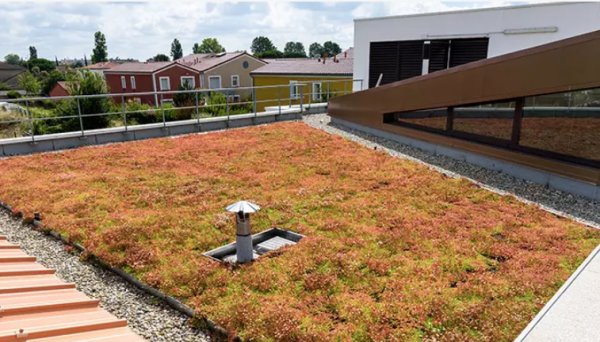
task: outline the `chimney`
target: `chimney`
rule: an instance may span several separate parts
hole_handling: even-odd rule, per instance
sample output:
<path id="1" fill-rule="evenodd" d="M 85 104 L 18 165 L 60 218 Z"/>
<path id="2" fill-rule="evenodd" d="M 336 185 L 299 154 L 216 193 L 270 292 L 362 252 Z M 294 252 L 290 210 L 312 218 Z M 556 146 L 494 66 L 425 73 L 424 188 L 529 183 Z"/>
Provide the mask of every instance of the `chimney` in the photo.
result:
<path id="1" fill-rule="evenodd" d="M 236 213 L 236 256 L 238 264 L 252 261 L 254 257 L 254 253 L 250 228 L 250 213 L 253 213 L 260 209 L 260 207 L 252 203 L 245 201 L 241 201 L 231 205 L 226 208 L 227 211 Z"/>
<path id="2" fill-rule="evenodd" d="M 345 51 L 344 54 L 344 59 L 348 58 L 347 57 L 347 51 Z"/>

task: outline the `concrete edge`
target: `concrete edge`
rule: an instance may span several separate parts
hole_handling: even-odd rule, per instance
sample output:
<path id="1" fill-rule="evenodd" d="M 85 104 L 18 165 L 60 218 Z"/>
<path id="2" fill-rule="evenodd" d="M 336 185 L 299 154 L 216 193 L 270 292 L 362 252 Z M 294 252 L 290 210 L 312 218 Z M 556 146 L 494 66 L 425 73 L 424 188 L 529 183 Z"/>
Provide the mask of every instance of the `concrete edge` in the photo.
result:
<path id="1" fill-rule="evenodd" d="M 111 266 L 89 251 L 88 255 L 101 267 L 114 273 L 129 283 L 135 286 L 142 291 L 161 300 L 170 307 L 175 310 L 182 313 L 192 319 L 203 319 L 209 332 L 225 338 L 229 341 L 242 342 L 240 338 L 236 336 L 232 336 L 226 329 L 207 317 L 200 317 L 196 315 L 194 310 L 185 304 L 173 297 L 166 295 L 159 290 L 149 286 L 119 268 Z M 24 224 L 28 225 L 33 229 L 47 234 L 62 242 L 65 245 L 73 247 L 81 253 L 87 252 L 86 248 L 79 244 L 71 241 L 57 231 L 46 227 L 41 221 L 35 220 L 31 220 L 24 218 L 22 213 L 14 210 L 10 205 L 0 201 L 0 208 L 5 210 L 10 214 L 21 219 Z"/>
<path id="2" fill-rule="evenodd" d="M 180 122 L 172 122 L 165 124 L 151 124 L 95 130 L 80 132 L 73 132 L 53 134 L 34 137 L 4 139 L 0 141 L 0 158 L 5 157 L 63 150 L 87 146 L 147 139 L 160 137 L 164 137 L 207 132 L 231 128 L 246 127 L 272 122 L 289 121 L 299 120 L 304 112 L 311 113 L 307 110 L 286 109 L 281 112 L 263 112 L 255 114 L 245 114 L 211 118 L 196 120 L 187 120 Z"/>
<path id="3" fill-rule="evenodd" d="M 588 256 L 571 276 L 567 280 L 559 289 L 551 299 L 545 305 L 521 333 L 513 342 L 524 342 L 530 333 L 551 309 L 555 303 L 556 303 L 575 281 L 596 256 L 600 253 L 600 244 Z"/>
<path id="4" fill-rule="evenodd" d="M 483 156 L 463 150 L 443 146 L 400 135 L 369 127 L 337 118 L 331 116 L 331 122 L 343 126 L 407 145 L 427 151 L 435 154 L 442 155 L 458 160 L 467 162 L 487 169 L 504 173 L 517 178 L 526 180 L 558 190 L 588 198 L 593 200 L 600 201 L 600 187 L 593 184 L 569 178 L 543 171 Z"/>

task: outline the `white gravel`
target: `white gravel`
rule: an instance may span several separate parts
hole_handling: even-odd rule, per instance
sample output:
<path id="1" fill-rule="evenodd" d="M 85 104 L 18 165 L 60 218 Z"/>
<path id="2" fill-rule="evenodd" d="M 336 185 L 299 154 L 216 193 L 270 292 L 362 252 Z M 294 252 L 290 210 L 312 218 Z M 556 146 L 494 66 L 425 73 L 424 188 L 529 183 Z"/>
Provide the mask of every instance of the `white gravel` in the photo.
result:
<path id="1" fill-rule="evenodd" d="M 173 342 L 210 341 L 204 333 L 187 325 L 188 317 L 169 307 L 160 300 L 141 291 L 112 272 L 98 268 L 88 263 L 80 261 L 79 257 L 65 251 L 65 245 L 61 242 L 52 237 L 36 231 L 19 220 L 13 218 L 4 210 L 0 210 L 0 235 L 6 235 L 9 241 L 20 245 L 24 252 L 37 258 L 40 263 L 49 268 L 56 270 L 56 275 L 64 281 L 75 283 L 78 290 L 92 298 L 99 299 L 101 307 L 117 317 L 127 319 L 128 323 L 132 330 L 149 341 L 156 342 Z"/>
<path id="2" fill-rule="evenodd" d="M 331 123 L 330 117 L 326 114 L 304 115 L 303 121 L 310 126 L 323 130 L 331 134 L 336 134 L 361 144 L 367 147 L 385 151 L 392 156 L 411 160 L 428 166 L 452 177 L 464 177 L 489 190 L 502 194 L 511 194 L 525 202 L 537 204 L 544 209 L 559 215 L 568 217 L 583 223 L 600 229 L 600 203 L 586 198 L 561 191 L 495 171 L 489 170 L 472 164 L 429 152 L 403 144 L 349 128 Z"/>

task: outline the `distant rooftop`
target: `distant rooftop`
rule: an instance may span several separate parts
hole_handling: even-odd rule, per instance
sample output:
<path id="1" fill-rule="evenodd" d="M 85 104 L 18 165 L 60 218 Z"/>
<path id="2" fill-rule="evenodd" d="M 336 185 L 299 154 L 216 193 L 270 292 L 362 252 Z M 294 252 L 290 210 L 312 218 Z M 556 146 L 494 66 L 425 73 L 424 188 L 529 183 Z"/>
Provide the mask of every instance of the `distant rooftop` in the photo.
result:
<path id="1" fill-rule="evenodd" d="M 247 55 L 253 58 L 257 58 L 252 56 L 245 52 L 228 52 L 224 53 L 196 54 L 189 55 L 180 59 L 176 60 L 176 63 L 182 64 L 198 71 L 203 72 L 238 57 L 243 55 Z"/>
<path id="2" fill-rule="evenodd" d="M 352 76 L 353 72 L 353 58 L 338 58 L 336 63 L 331 57 L 325 60 L 318 58 L 313 58 L 297 59 L 282 59 L 270 60 L 268 64 L 253 71 L 250 73 L 254 75 L 267 74 L 278 74 L 301 75 L 329 75 Z"/>
<path id="3" fill-rule="evenodd" d="M 104 70 L 113 68 L 120 65 L 122 63 L 112 62 L 101 62 L 93 64 L 83 67 L 84 69 L 97 70 Z"/>
<path id="4" fill-rule="evenodd" d="M 147 73 L 151 73 L 156 71 L 174 62 L 149 62 L 139 63 L 141 62 L 133 63 L 123 63 L 105 71 L 110 72 L 126 72 Z"/>

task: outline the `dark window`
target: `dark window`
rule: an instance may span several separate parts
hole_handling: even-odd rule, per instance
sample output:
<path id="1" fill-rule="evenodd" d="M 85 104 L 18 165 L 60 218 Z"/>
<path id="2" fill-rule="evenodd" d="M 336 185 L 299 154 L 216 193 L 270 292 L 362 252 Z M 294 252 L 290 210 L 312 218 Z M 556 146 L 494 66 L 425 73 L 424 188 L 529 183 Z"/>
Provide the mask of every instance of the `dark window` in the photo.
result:
<path id="1" fill-rule="evenodd" d="M 455 39 L 450 41 L 450 58 L 449 67 L 453 67 L 484 59 L 486 59 L 488 54 L 488 48 L 489 38 L 473 38 L 471 39 Z"/>
<path id="2" fill-rule="evenodd" d="M 438 130 L 442 131 L 446 129 L 447 115 L 447 108 L 438 108 L 434 109 L 430 109 L 426 110 L 405 112 L 389 114 L 385 115 L 384 123 L 399 124 L 407 126 L 413 126 L 417 128 L 426 128 L 432 130 Z"/>
<path id="3" fill-rule="evenodd" d="M 508 101 L 489 104 L 484 104 L 471 106 L 455 107 L 453 113 L 453 129 L 454 131 L 504 140 L 511 140 L 515 106 L 515 101 Z"/>
<path id="4" fill-rule="evenodd" d="M 529 97 L 525 99 L 519 144 L 524 147 L 595 161 L 600 161 L 600 89 L 587 90 Z"/>
<path id="5" fill-rule="evenodd" d="M 397 81 L 398 67 L 399 63 L 398 46 L 398 42 L 372 42 L 370 45 L 369 74 L 369 88 L 375 87 L 379 78 L 380 74 L 384 74 L 380 85 L 391 83 Z"/>
<path id="6" fill-rule="evenodd" d="M 450 40 L 432 40 L 430 46 L 431 44 L 431 48 L 429 63 L 429 73 L 441 70 L 447 69 L 448 65 L 448 57 Z"/>
<path id="7" fill-rule="evenodd" d="M 401 41 L 399 44 L 399 69 L 397 77 L 398 81 L 422 75 L 423 53 L 424 41 Z"/>
<path id="8" fill-rule="evenodd" d="M 430 40 L 431 44 L 424 44 L 424 40 L 383 42 L 371 42 L 370 47 L 369 72 L 369 88 L 375 87 L 381 74 L 383 75 L 380 85 L 387 84 L 422 75 L 423 59 L 429 58 L 429 73 L 487 58 L 489 38 L 470 38 L 468 39 L 440 40 Z"/>

